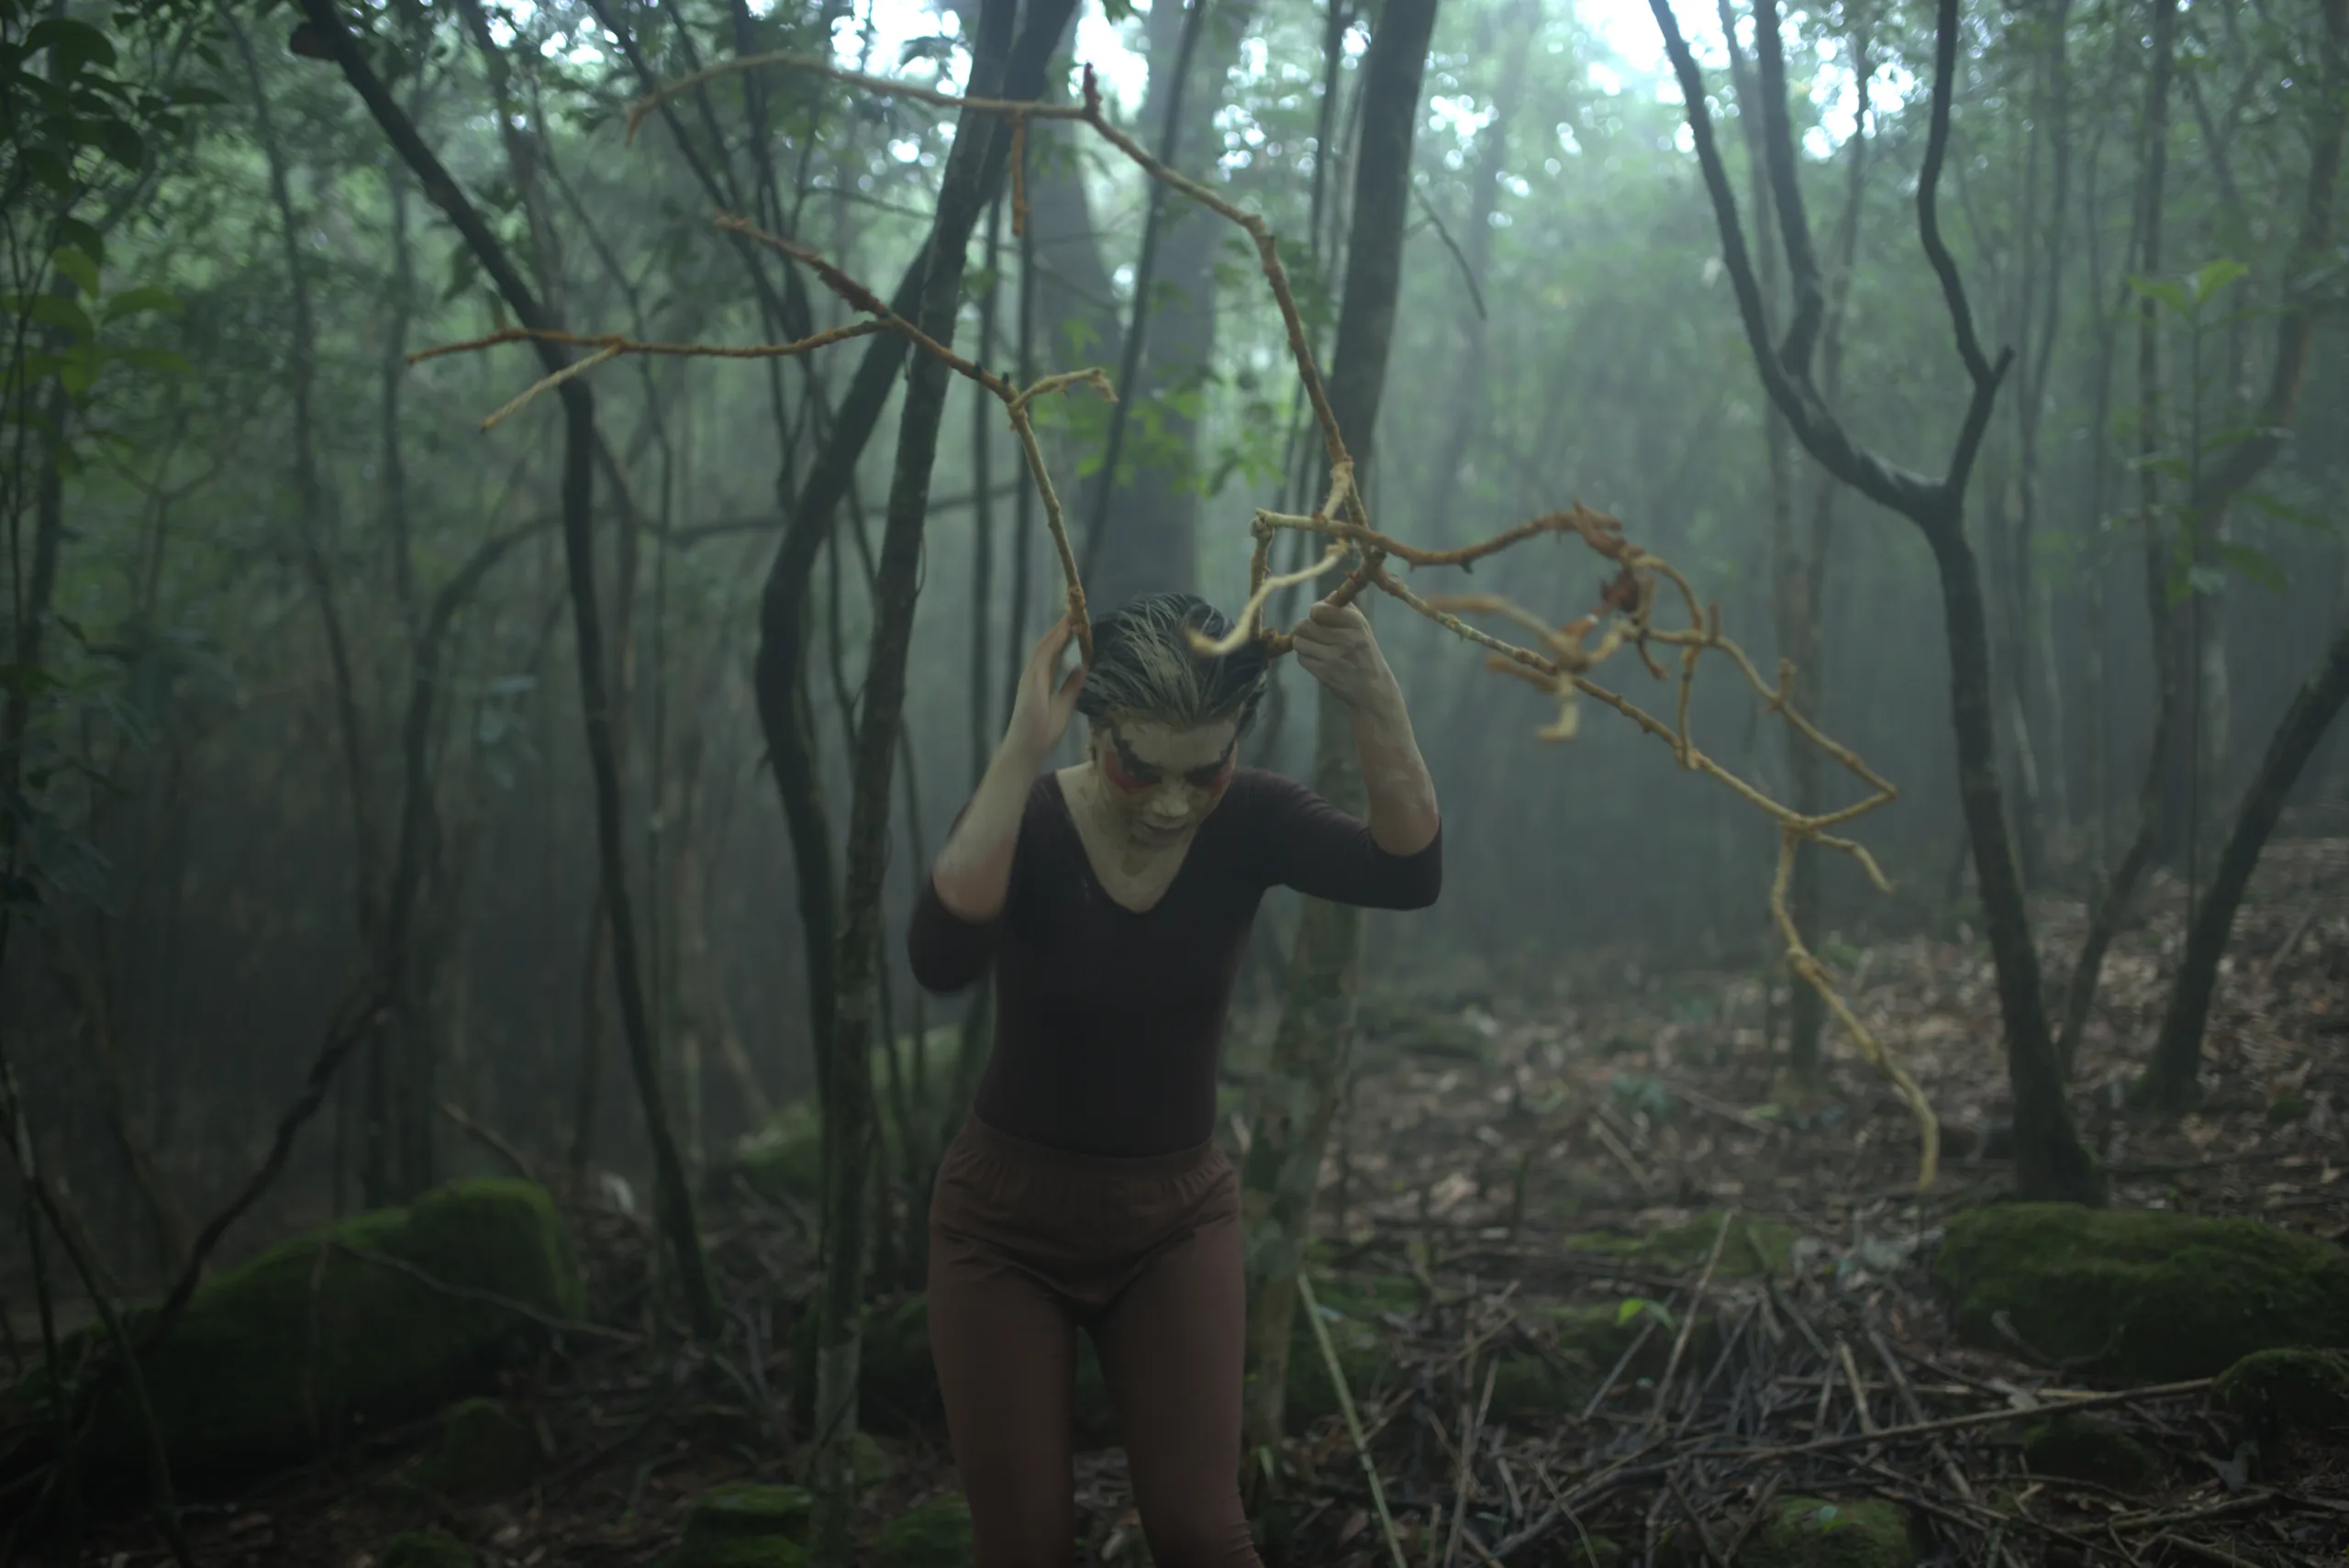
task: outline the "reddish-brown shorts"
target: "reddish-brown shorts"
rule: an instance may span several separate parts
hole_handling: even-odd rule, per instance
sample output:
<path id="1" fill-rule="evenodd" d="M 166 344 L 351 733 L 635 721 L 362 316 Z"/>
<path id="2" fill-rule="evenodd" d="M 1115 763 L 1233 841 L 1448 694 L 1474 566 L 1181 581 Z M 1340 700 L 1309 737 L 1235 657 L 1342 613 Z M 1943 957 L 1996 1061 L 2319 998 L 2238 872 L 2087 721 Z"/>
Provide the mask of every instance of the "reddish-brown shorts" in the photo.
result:
<path id="1" fill-rule="evenodd" d="M 929 1327 L 958 1470 L 973 1513 L 979 1568 L 1063 1568 L 1074 1561 L 1074 1512 L 1072 1454 L 1075 1330 L 1092 1333 L 1121 1429 L 1143 1530 L 1157 1568 L 1259 1568 L 1239 1494 L 1244 1296 L 1238 1184 L 1231 1164 L 1212 1143 L 1164 1156 L 1124 1160 L 1071 1153 L 1016 1140 L 973 1118 L 945 1153 L 930 1211 Z"/>

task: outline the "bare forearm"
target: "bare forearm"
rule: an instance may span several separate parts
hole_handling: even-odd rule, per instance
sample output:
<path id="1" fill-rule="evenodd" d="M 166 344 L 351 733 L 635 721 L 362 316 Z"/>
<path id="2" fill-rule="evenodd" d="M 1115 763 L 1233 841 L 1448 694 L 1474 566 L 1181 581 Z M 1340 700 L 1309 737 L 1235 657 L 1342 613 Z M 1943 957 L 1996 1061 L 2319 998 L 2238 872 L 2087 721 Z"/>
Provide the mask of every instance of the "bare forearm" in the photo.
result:
<path id="1" fill-rule="evenodd" d="M 951 913 L 972 923 L 992 921 L 1001 911 L 1007 897 L 1012 864 L 1028 797 L 1043 760 L 1007 742 L 997 751 L 964 814 L 949 837 L 934 863 L 932 876 L 940 899 Z"/>
<path id="2" fill-rule="evenodd" d="M 1438 834 L 1441 819 L 1432 780 L 1420 753 L 1399 690 L 1392 690 L 1387 697 L 1356 707 L 1353 716 L 1354 738 L 1367 799 L 1366 820 L 1375 842 L 1389 854 L 1413 855 L 1427 848 Z"/>

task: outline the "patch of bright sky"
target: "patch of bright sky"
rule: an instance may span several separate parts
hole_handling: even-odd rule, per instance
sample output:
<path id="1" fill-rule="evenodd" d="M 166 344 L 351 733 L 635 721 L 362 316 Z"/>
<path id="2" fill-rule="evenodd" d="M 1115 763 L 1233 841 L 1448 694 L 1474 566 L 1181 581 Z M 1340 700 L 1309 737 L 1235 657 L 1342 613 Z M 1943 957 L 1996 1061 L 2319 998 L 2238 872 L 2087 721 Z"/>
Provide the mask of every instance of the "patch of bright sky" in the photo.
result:
<path id="1" fill-rule="evenodd" d="M 1680 96 L 1647 0 L 1574 0 L 1580 21 L 1612 60 L 1593 61 L 1588 69 L 1591 84 L 1610 95 L 1643 88 L 1661 101 L 1677 103 Z M 920 39 L 960 35 L 956 17 L 930 0 L 866 0 L 834 28 L 835 59 L 851 67 L 864 60 L 877 74 L 907 72 L 906 47 Z M 1137 113 L 1147 82 L 1147 62 L 1138 49 L 1142 25 L 1140 17 L 1117 24 L 1088 0 L 1083 0 L 1075 40 L 1076 60 L 1093 65 L 1106 97 L 1121 116 Z M 1851 135 L 1855 124 L 1860 95 L 1848 59 L 1839 48 L 1823 55 L 1812 78 L 1812 95 L 1822 122 L 1806 136 L 1806 150 L 1824 158 Z M 1674 7 L 1693 53 L 1708 73 L 1726 70 L 1727 57 L 1715 7 L 1700 2 Z M 1438 96 L 1430 103 L 1434 119 L 1459 133 L 1474 134 L 1489 112 L 1470 99 Z M 1897 69 L 1879 72 L 1870 85 L 1869 106 L 1879 112 L 1896 108 L 1917 86 L 1912 77 Z M 937 85 L 958 90 L 964 56 L 953 50 L 936 61 Z M 1241 68 L 1261 77 L 1271 64 L 1262 40 L 1251 40 Z M 549 43 L 548 49 L 580 60 L 600 52 L 584 39 Z M 527 19 L 531 0 L 511 0 L 510 8 Z M 775 0 L 751 0 L 751 10 L 764 16 Z M 1346 39 L 1350 54 L 1361 52 L 1359 32 Z M 1752 41 L 1750 18 L 1740 28 L 1748 49 Z M 1692 144 L 1685 125 L 1679 138 L 1685 151 Z M 1136 0 L 1136 11 L 1147 14 L 1151 0 Z M 1790 50 L 1798 47 L 1788 28 Z"/>

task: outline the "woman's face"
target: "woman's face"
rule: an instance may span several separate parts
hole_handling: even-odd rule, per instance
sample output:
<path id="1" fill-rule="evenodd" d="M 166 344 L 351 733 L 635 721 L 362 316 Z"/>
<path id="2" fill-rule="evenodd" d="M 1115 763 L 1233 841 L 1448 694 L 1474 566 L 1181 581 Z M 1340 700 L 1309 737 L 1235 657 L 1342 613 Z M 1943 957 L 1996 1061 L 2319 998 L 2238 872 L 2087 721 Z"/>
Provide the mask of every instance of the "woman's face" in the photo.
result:
<path id="1" fill-rule="evenodd" d="M 1175 843 L 1193 832 L 1221 799 L 1236 768 L 1238 721 L 1230 718 L 1196 727 L 1178 727 L 1127 714 L 1107 715 L 1093 725 L 1090 751 L 1103 784 L 1102 798 L 1130 842 L 1155 847 Z"/>

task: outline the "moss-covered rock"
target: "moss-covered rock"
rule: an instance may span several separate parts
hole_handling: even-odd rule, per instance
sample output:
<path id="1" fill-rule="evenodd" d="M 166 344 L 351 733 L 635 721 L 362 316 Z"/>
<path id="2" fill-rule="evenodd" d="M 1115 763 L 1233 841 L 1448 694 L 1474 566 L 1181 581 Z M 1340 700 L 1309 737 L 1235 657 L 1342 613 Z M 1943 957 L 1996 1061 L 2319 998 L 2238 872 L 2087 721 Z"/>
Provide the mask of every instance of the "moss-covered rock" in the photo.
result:
<path id="1" fill-rule="evenodd" d="M 2349 1352 L 2286 1347 L 2255 1352 L 2242 1359 L 2220 1375 L 2211 1397 L 2218 1406 L 2246 1423 L 2259 1436 L 2271 1439 L 2289 1432 L 2349 1428 Z"/>
<path id="2" fill-rule="evenodd" d="M 519 1181 L 452 1183 L 405 1209 L 370 1212 L 273 1248 L 202 1285 L 166 1339 L 141 1358 L 145 1387 L 174 1467 L 200 1474 L 235 1472 L 306 1455 L 358 1423 L 406 1420 L 488 1385 L 495 1372 L 545 1334 L 540 1324 L 503 1302 L 562 1319 L 584 1314 L 584 1290 L 572 1239 L 544 1189 Z M 102 1466 L 139 1462 L 144 1451 L 143 1425 L 118 1377 L 105 1396 L 90 1456 Z M 9 1392 L 9 1402 L 46 1403 L 47 1374 L 38 1373 Z M 91 1354 L 95 1342 L 85 1335 L 70 1346 L 69 1357 Z M 130 1317 L 133 1334 L 144 1331 L 145 1310 Z"/>
<path id="3" fill-rule="evenodd" d="M 1607 1255 L 1653 1273 L 1676 1274 L 1702 1268 L 1712 1251 L 1725 1217 L 1720 1211 L 1704 1213 L 1682 1225 L 1643 1234 L 1596 1230 L 1570 1238 L 1564 1244 L 1567 1251 Z M 1790 1226 L 1739 1214 L 1731 1218 L 1731 1232 L 1721 1247 L 1716 1277 L 1752 1277 L 1783 1271 L 1798 1233 Z"/>
<path id="4" fill-rule="evenodd" d="M 819 1114 L 812 1099 L 785 1103 L 761 1127 L 737 1140 L 718 1174 L 739 1174 L 761 1195 L 812 1205 L 820 1196 L 822 1144 Z M 899 1069 L 907 1107 L 924 1140 L 934 1138 L 951 1091 L 961 1045 L 961 1026 L 951 1024 L 930 1029 L 922 1041 L 917 1073 L 915 1045 L 910 1036 L 898 1040 Z M 900 1132 L 891 1088 L 887 1053 L 875 1051 L 871 1062 L 878 1129 L 882 1138 L 880 1158 L 886 1168 L 901 1157 Z"/>
<path id="5" fill-rule="evenodd" d="M 2063 1413 L 2026 1428 L 2023 1437 L 2024 1458 L 2034 1473 L 2089 1482 L 2117 1490 L 2132 1491 L 2147 1489 L 2158 1482 L 2162 1468 L 2159 1459 L 2150 1448 L 2113 1423 L 2076 1413 Z"/>
<path id="6" fill-rule="evenodd" d="M 1898 1508 L 1884 1501 L 1836 1502 L 1800 1496 L 1778 1500 L 1771 1516 L 1748 1541 L 1739 1555 L 1740 1568 L 1910 1568 L 1916 1559 L 1906 1519 Z"/>
<path id="7" fill-rule="evenodd" d="M 501 1401 L 483 1396 L 460 1401 L 441 1413 L 440 1440 L 415 1472 L 417 1484 L 453 1497 L 493 1496 L 527 1485 L 542 1457 L 537 1437 L 526 1421 Z"/>
<path id="8" fill-rule="evenodd" d="M 799 1487 L 744 1483 L 720 1486 L 705 1493 L 693 1504 L 678 1550 L 668 1558 L 666 1568 L 801 1568 L 807 1559 L 804 1540 L 813 1511 L 813 1496 Z"/>
<path id="9" fill-rule="evenodd" d="M 388 1542 L 377 1560 L 379 1568 L 481 1568 L 482 1558 L 474 1549 L 440 1531 L 416 1531 L 400 1534 Z"/>
<path id="10" fill-rule="evenodd" d="M 2001 1319 L 2036 1353 L 2122 1381 L 2165 1381 L 2214 1374 L 2256 1351 L 2299 1345 L 2331 1348 L 2349 1345 L 2349 1251 L 2255 1221 L 2182 1216 L 2160 1211 L 2096 1210 L 2059 1204 L 2013 1204 L 1970 1211 L 1951 1220 L 1934 1264 L 1935 1276 L 1951 1297 L 1957 1331 L 1970 1344 L 2007 1349 Z"/>
<path id="11" fill-rule="evenodd" d="M 975 1562 L 972 1523 L 968 1505 L 960 1494 L 951 1494 L 927 1500 L 887 1522 L 877 1534 L 873 1553 L 874 1568 L 969 1568 Z"/>

